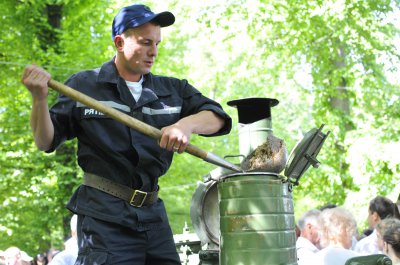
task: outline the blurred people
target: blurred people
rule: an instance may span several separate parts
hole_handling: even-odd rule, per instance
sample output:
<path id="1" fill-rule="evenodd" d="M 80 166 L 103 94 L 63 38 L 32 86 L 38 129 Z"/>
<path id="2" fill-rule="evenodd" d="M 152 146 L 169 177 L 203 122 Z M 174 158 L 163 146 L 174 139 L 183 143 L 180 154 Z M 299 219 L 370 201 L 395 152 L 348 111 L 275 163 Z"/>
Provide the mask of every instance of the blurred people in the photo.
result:
<path id="1" fill-rule="evenodd" d="M 46 253 L 46 257 L 47 261 L 46 261 L 47 263 L 46 264 L 50 263 L 55 255 L 57 255 L 60 251 L 60 250 L 52 248 L 50 248 Z"/>
<path id="2" fill-rule="evenodd" d="M 322 249 L 316 254 L 313 262 L 308 264 L 329 265 L 344 265 L 347 259 L 358 255 L 357 253 L 351 250 L 353 236 L 356 230 L 356 221 L 352 214 L 347 210 L 341 207 L 336 207 L 322 211 L 318 219 L 318 223 L 320 234 L 320 245 Z"/>
<path id="3" fill-rule="evenodd" d="M 4 251 L 4 255 L 5 263 L 7 265 L 20 265 L 22 264 L 21 259 L 21 253 L 20 248 L 12 246 L 14 247 L 10 247 Z"/>
<path id="4" fill-rule="evenodd" d="M 4 252 L 3 250 L 0 250 L 0 265 L 5 265 L 5 261 Z"/>
<path id="5" fill-rule="evenodd" d="M 389 217 L 391 218 L 386 218 L 377 224 L 376 229 L 378 248 L 381 251 L 383 251 L 383 236 L 386 231 L 387 230 L 393 227 L 400 227 L 400 220 L 396 218 L 393 218 Z"/>
<path id="6" fill-rule="evenodd" d="M 25 252 L 20 250 L 18 247 L 12 246 L 5 250 L 3 254 L 4 254 L 4 260 L 6 265 L 29 265 L 33 259 Z"/>
<path id="7" fill-rule="evenodd" d="M 34 259 L 25 252 L 26 251 L 21 251 L 21 265 L 31 265 L 33 260 Z"/>
<path id="8" fill-rule="evenodd" d="M 38 254 L 37 254 L 33 260 L 33 265 L 46 265 L 48 264 L 47 255 L 42 253 Z"/>
<path id="9" fill-rule="evenodd" d="M 368 222 L 369 228 L 374 231 L 368 236 L 360 240 L 356 245 L 354 249 L 357 252 L 363 255 L 379 254 L 381 252 L 378 247 L 378 240 L 375 228 L 380 221 L 388 217 L 392 217 L 399 218 L 399 214 L 397 206 L 389 199 L 382 196 L 378 196 L 370 201 L 368 211 Z"/>
<path id="10" fill-rule="evenodd" d="M 391 227 L 386 230 L 383 236 L 383 252 L 392 260 L 393 264 L 394 265 L 400 265 L 400 226 L 395 226 Z"/>
<path id="11" fill-rule="evenodd" d="M 67 240 L 64 244 L 65 249 L 57 254 L 56 254 L 52 260 L 49 264 L 50 265 L 74 265 L 78 255 L 78 251 L 77 230 L 77 215 L 73 215 L 70 222 L 71 236 L 71 238 Z"/>
<path id="12" fill-rule="evenodd" d="M 298 226 L 300 231 L 300 235 L 296 241 L 296 248 L 298 261 L 298 265 L 310 265 L 315 259 L 315 255 L 319 250 L 319 241 L 320 241 L 318 225 L 318 219 L 321 211 L 313 209 L 303 214 L 303 215 L 298 222 Z"/>
<path id="13" fill-rule="evenodd" d="M 70 230 L 71 236 L 64 244 L 64 246 L 65 250 L 74 251 L 78 252 L 77 234 L 77 215 L 75 214 L 71 217 L 70 224 Z"/>

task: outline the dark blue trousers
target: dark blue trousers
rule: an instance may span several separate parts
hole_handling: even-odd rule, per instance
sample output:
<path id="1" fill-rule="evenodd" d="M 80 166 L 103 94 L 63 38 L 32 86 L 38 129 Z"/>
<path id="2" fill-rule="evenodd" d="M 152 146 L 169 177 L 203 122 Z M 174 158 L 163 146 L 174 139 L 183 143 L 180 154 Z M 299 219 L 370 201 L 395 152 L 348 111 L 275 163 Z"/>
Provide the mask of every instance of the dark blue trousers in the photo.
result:
<path id="1" fill-rule="evenodd" d="M 146 231 L 138 231 L 113 223 L 107 222 L 87 216 L 78 216 L 78 233 L 79 251 L 78 258 L 75 265 L 100 265 L 104 264 L 111 265 L 181 265 L 179 257 L 175 245 L 172 232 L 169 226 Z"/>

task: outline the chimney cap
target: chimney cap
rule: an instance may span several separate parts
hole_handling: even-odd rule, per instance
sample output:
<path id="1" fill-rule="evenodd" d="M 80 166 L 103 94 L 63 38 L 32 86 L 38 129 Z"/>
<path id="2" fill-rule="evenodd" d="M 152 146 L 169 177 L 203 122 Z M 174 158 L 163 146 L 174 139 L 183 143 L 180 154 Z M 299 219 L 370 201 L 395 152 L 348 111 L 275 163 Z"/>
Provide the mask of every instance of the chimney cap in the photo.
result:
<path id="1" fill-rule="evenodd" d="M 236 100 L 228 101 L 227 104 L 238 109 L 238 115 L 239 123 L 247 124 L 255 122 L 267 118 L 271 118 L 271 108 L 279 104 L 279 102 L 277 99 L 269 98 L 257 98 L 245 98 Z"/>

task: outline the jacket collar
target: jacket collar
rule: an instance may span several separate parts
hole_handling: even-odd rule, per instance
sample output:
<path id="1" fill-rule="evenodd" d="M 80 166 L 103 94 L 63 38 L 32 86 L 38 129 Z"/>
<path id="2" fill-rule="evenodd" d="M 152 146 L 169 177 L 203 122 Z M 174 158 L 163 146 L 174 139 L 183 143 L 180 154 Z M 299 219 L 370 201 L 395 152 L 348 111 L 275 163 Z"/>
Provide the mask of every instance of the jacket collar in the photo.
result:
<path id="1" fill-rule="evenodd" d="M 101 66 L 97 80 L 97 82 L 105 82 L 109 83 L 118 84 L 118 80 L 121 78 L 118 73 L 115 63 L 115 55 L 112 59 L 105 63 Z M 171 94 L 171 92 L 165 87 L 160 85 L 156 85 L 158 77 L 155 76 L 151 73 L 149 73 L 144 75 L 143 89 L 147 88 L 148 89 L 152 90 L 157 96 L 166 96 Z"/>
<path id="2" fill-rule="evenodd" d="M 104 82 L 117 84 L 118 83 L 119 75 L 114 61 L 115 57 L 115 55 L 112 59 L 102 65 L 100 69 L 99 74 L 97 78 L 97 82 Z"/>

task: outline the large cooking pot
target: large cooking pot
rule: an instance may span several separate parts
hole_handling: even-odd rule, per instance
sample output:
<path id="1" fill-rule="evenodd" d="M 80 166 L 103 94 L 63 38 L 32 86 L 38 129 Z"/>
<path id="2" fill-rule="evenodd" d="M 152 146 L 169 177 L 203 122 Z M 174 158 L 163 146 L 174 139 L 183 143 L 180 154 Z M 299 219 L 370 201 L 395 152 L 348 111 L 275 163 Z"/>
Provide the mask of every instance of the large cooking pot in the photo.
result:
<path id="1" fill-rule="evenodd" d="M 252 172 L 248 173 L 231 174 L 223 177 L 218 184 L 220 223 L 220 264 L 225 265 L 244 264 L 248 265 L 271 264 L 282 264 L 293 265 L 297 264 L 295 242 L 296 244 L 295 229 L 294 210 L 291 192 L 287 183 L 279 175 L 271 173 Z"/>
<path id="2" fill-rule="evenodd" d="M 310 165 L 318 167 L 319 163 L 316 157 L 329 133 L 323 134 L 322 126 L 318 129 L 314 129 L 307 133 L 303 139 L 296 146 L 291 153 L 283 175 L 266 172 L 253 172 L 237 173 L 221 168 L 217 168 L 204 177 L 204 182 L 199 182 L 193 197 L 190 212 L 193 227 L 200 240 L 204 250 L 219 250 L 219 263 L 206 263 L 226 265 L 244 264 L 248 265 L 257 264 L 296 264 L 294 207 L 291 195 L 292 186 L 298 184 L 301 177 Z"/>

